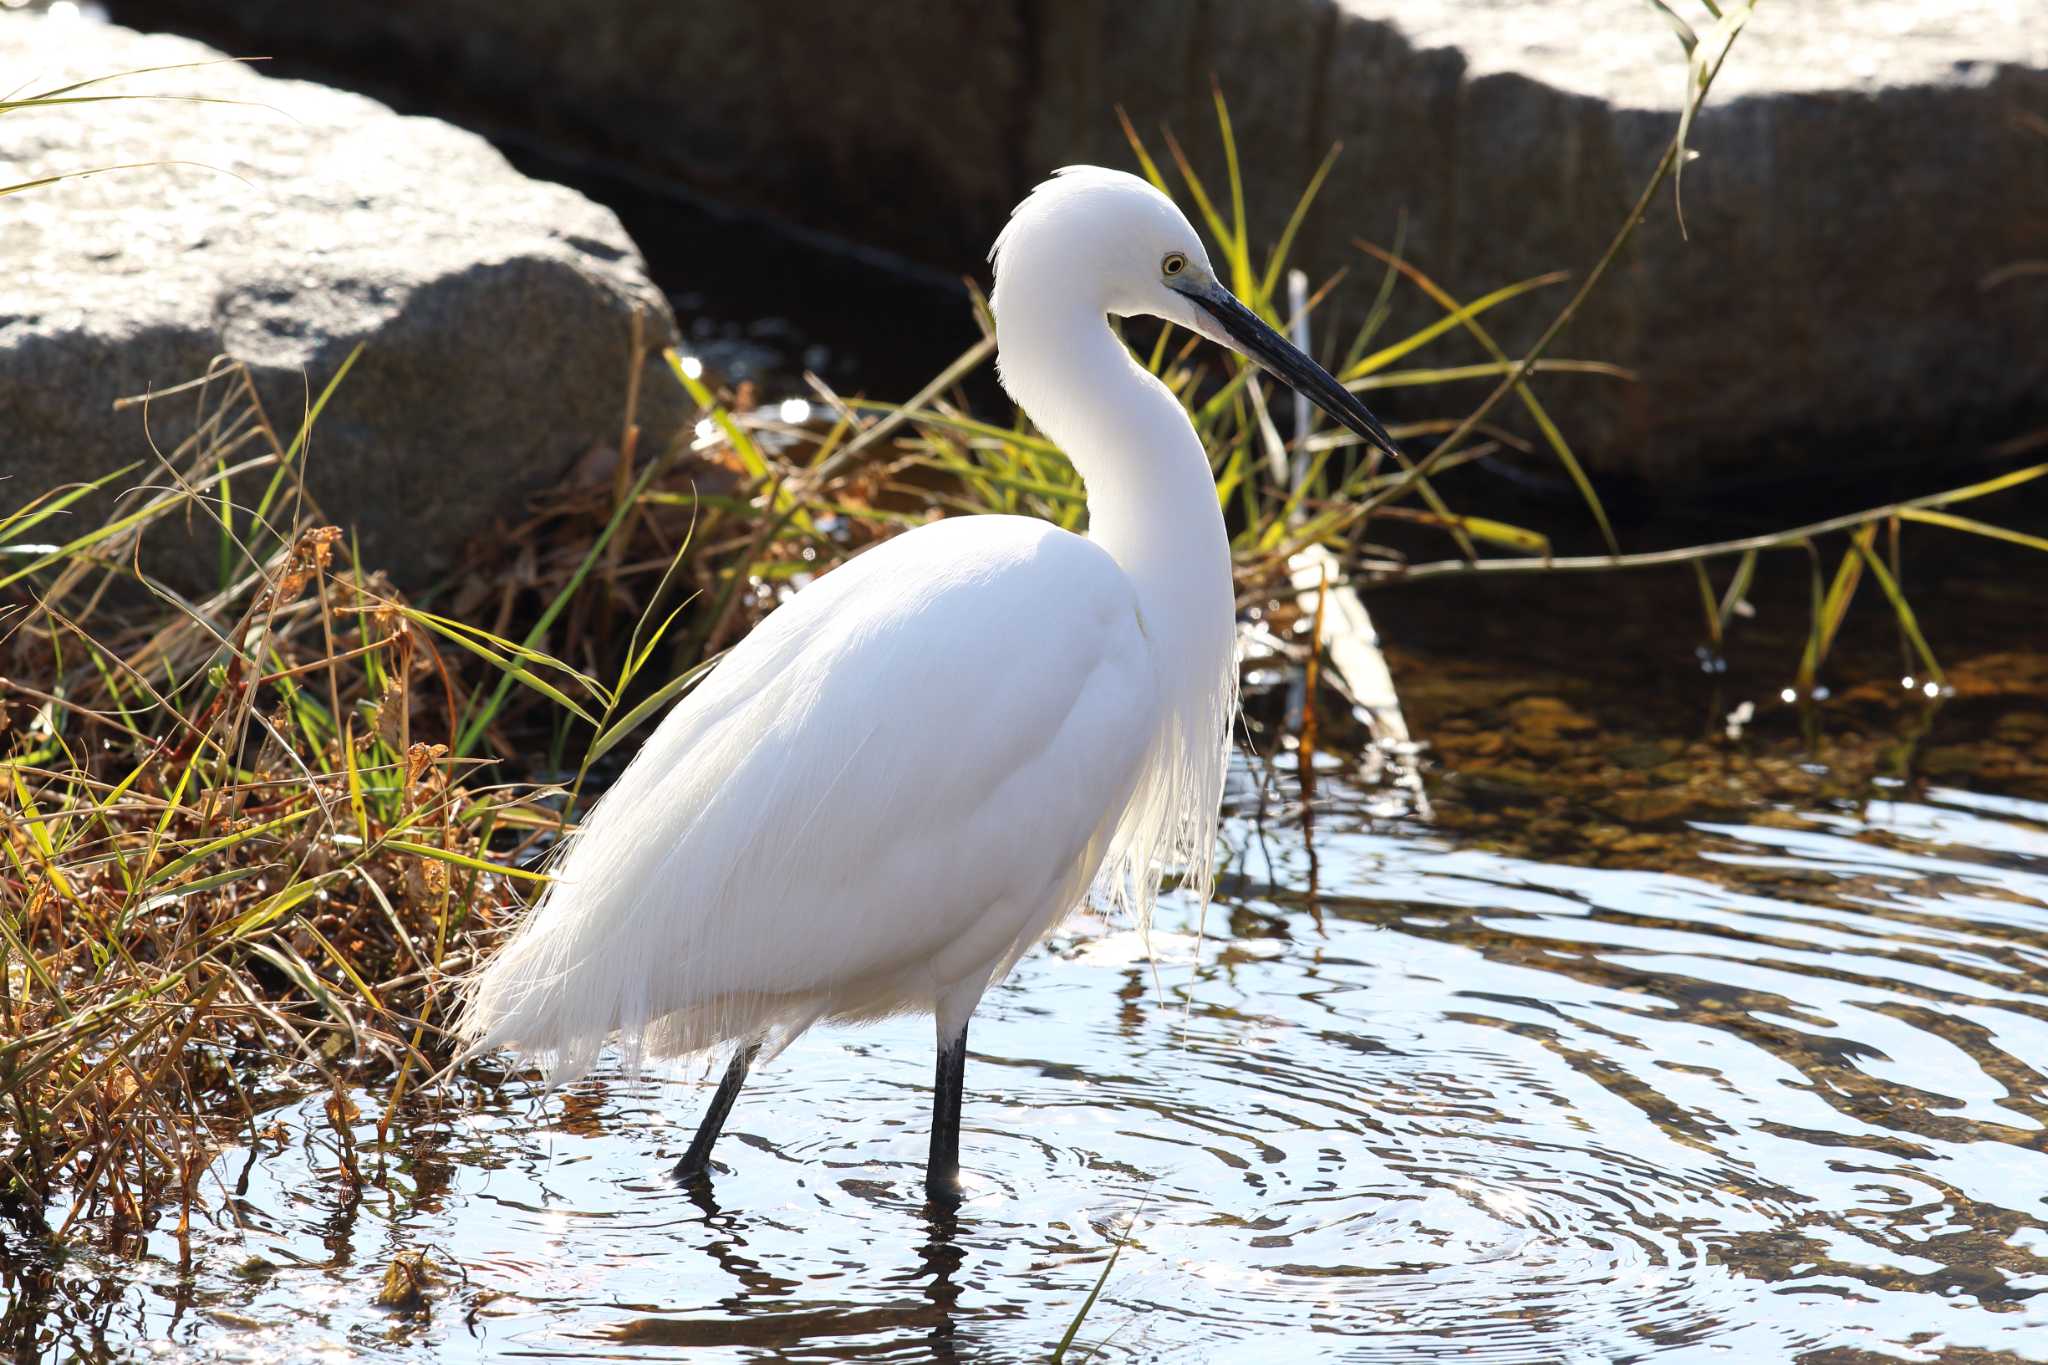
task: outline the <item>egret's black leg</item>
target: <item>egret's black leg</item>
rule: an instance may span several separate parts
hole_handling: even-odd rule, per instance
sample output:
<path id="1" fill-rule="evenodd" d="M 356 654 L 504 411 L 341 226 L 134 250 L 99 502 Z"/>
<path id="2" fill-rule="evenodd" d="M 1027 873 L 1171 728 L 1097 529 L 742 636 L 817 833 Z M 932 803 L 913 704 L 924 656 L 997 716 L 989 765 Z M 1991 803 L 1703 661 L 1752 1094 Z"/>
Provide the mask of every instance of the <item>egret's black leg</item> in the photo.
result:
<path id="1" fill-rule="evenodd" d="M 964 1023 L 957 1037 L 940 1043 L 937 1056 L 933 1103 L 933 1115 L 927 1177 L 927 1195 L 931 1203 L 950 1206 L 958 1203 L 961 1195 L 959 1176 L 959 1142 L 965 1066 L 967 1029 Z"/>
<path id="2" fill-rule="evenodd" d="M 735 1053 L 687 1152 L 674 1169 L 674 1178 L 686 1182 L 702 1181 L 709 1175 L 711 1150 L 747 1077 L 751 1063 L 760 1050 L 760 1043 L 754 1042 L 743 1045 Z"/>

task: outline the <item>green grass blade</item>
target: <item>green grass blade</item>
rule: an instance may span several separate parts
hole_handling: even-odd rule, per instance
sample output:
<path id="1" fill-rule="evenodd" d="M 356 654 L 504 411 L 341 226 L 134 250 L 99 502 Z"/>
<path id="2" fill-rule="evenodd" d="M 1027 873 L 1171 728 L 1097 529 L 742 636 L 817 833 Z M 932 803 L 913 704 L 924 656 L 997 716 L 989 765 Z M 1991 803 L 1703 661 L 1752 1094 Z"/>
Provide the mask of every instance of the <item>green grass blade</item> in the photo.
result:
<path id="1" fill-rule="evenodd" d="M 244 178 L 222 168 L 199 162 L 176 159 L 161 159 L 132 163 L 120 163 L 65 172 L 0 187 L 0 198 L 62 182 L 125 170 L 179 166 L 208 170 L 247 182 Z"/>
<path id="2" fill-rule="evenodd" d="M 60 493 L 54 489 L 42 493 L 19 509 L 0 519 L 0 546 L 12 544 L 37 525 L 113 481 L 135 471 L 142 463 L 138 461 L 123 466 L 95 480 L 74 486 Z"/>
<path id="3" fill-rule="evenodd" d="M 1233 239 L 1229 228 L 1213 204 L 1202 181 L 1195 172 L 1175 137 L 1168 129 L 1164 134 L 1169 152 L 1211 235 L 1221 248 L 1227 249 Z"/>
<path id="4" fill-rule="evenodd" d="M 2048 551 L 2048 539 L 1951 514 L 1915 507 L 1902 507 L 1897 515 L 1903 519 L 1965 532 L 1988 538 L 1996 539 L 2042 551 Z"/>
<path id="5" fill-rule="evenodd" d="M 1342 151 L 1340 142 L 1333 144 L 1319 165 L 1296 203 L 1270 256 L 1265 274 L 1260 279 L 1257 292 L 1259 297 L 1270 302 L 1286 267 L 1296 237 L 1310 206 L 1316 199 Z"/>
<path id="6" fill-rule="evenodd" d="M 1742 554 L 1730 585 L 1721 600 L 1716 614 L 1718 624 L 1717 639 L 1724 635 L 1740 603 L 1744 601 L 1752 581 L 1758 558 L 1758 551 L 1752 548 Z"/>
<path id="7" fill-rule="evenodd" d="M 1901 628 L 1905 632 L 1930 679 L 1938 685 L 1946 680 L 1919 626 L 1916 616 L 1893 575 L 1872 548 L 1876 528 L 1874 524 L 1853 536 L 1854 545 L 1892 606 Z"/>
<path id="8" fill-rule="evenodd" d="M 303 418 L 300 427 L 281 457 L 269 484 L 257 505 L 254 520 L 259 523 L 263 521 L 273 504 L 290 469 L 307 444 L 314 424 L 362 354 L 367 343 L 359 341 L 330 378 Z"/>
<path id="9" fill-rule="evenodd" d="M 1699 40 L 1693 29 L 1662 0 L 1647 0 L 1667 21 L 1674 30 L 1686 57 L 1690 58 L 1698 46 Z"/>
<path id="10" fill-rule="evenodd" d="M 549 875 L 490 861 L 430 845 L 387 837 L 379 846 L 385 849 L 403 852 L 453 865 L 517 879 L 545 883 L 553 880 Z"/>
<path id="11" fill-rule="evenodd" d="M 1718 650 L 1722 643 L 1722 628 L 1715 595 L 1705 565 L 1699 561 L 1694 561 L 1692 565 L 1700 596 L 1710 642 Z"/>
<path id="12" fill-rule="evenodd" d="M 696 665 L 672 679 L 626 712 L 623 716 L 602 730 L 592 742 L 585 763 L 585 769 L 600 758 L 646 719 L 701 680 L 724 655 L 721 653 Z"/>
<path id="13" fill-rule="evenodd" d="M 2048 462 L 2017 470 L 1974 484 L 1912 500 L 1907 506 L 1918 508 L 1942 507 L 1987 496 L 2040 478 L 2048 474 Z"/>
<path id="14" fill-rule="evenodd" d="M 1515 362 L 1493 361 L 1454 366 L 1390 371 L 1347 382 L 1347 386 L 1355 392 L 1429 386 L 1500 376 L 1517 369 Z M 1584 374 L 1632 381 L 1637 377 L 1634 372 L 1606 362 L 1566 359 L 1551 359 L 1537 362 L 1530 370 L 1531 374 L 1554 373 Z"/>
<path id="15" fill-rule="evenodd" d="M 260 837 L 298 824 L 319 813 L 317 808 L 307 808 L 247 827 L 200 845 L 168 863 L 142 880 L 139 890 L 171 881 L 218 854 Z"/>
<path id="16" fill-rule="evenodd" d="M 626 497 L 619 501 L 601 534 L 595 538 L 572 575 L 545 609 L 527 637 L 526 648 L 542 638 L 580 588 L 627 516 L 661 467 L 659 460 L 649 462 Z M 461 726 L 454 752 L 457 757 L 466 756 L 494 719 L 508 694 L 515 675 L 506 673 L 502 677 L 482 710 Z M 561 698 L 568 709 L 598 729 L 599 723 L 589 713 Z M 594 681 L 568 670 L 584 682 L 595 695 L 603 695 L 603 689 Z M 667 352 L 672 367 L 681 378 L 680 359 L 673 350 Z"/>
<path id="17" fill-rule="evenodd" d="M 1132 1235 L 1132 1224 L 1127 1224 L 1123 1233 L 1117 1240 L 1099 1275 L 1053 1350 L 1051 1358 L 1052 1365 L 1064 1365 L 1066 1353 L 1073 1345 L 1078 1332 L 1097 1301 L 1123 1250 L 1128 1244 Z"/>
<path id="18" fill-rule="evenodd" d="M 1814 615 L 1806 647 L 1799 667 L 1798 686 L 1801 693 L 1809 693 L 1816 682 L 1819 668 L 1825 661 L 1860 580 L 1863 561 L 1856 548 L 1852 547 L 1844 556 L 1831 583 L 1824 594 L 1819 594 L 1817 577 Z"/>
<path id="19" fill-rule="evenodd" d="M 594 716 L 560 689 L 513 660 L 475 639 L 463 630 L 451 629 L 425 613 L 417 614 L 428 629 L 484 660 L 500 671 L 501 679 L 489 705 L 463 729 L 457 755 L 463 755 L 489 724 L 513 682 L 521 683 L 592 725 L 598 724 Z M 593 689 L 602 691 L 591 681 Z"/>
<path id="20" fill-rule="evenodd" d="M 1402 340 L 1346 365 L 1338 376 L 1349 381 L 1371 374 L 1402 358 L 1453 329 L 1505 302 L 1531 291 L 1566 281 L 1570 275 L 1561 271 L 1533 277 L 1499 288 L 1467 304 L 1462 305 Z M 1399 258 L 1390 253 L 1385 258 L 1391 271 Z"/>
<path id="21" fill-rule="evenodd" d="M 1114 110 L 1126 139 L 1139 162 L 1143 175 L 1154 187 L 1170 196 L 1170 190 L 1164 177 L 1135 129 L 1123 107 L 1119 104 Z"/>
<path id="22" fill-rule="evenodd" d="M 0 112 L 15 108 L 54 102 L 77 91 L 126 78 L 229 64 L 244 64 L 267 60 L 261 57 L 224 57 L 191 62 L 166 64 L 126 70 L 88 78 L 17 100 L 0 101 Z M 107 98 L 151 98 L 151 96 L 123 96 Z M 154 98 L 182 98 L 177 96 L 154 96 Z"/>
<path id="23" fill-rule="evenodd" d="M 1248 238 L 1249 233 L 1237 146 L 1226 102 L 1220 87 L 1212 78 L 1212 97 L 1225 154 L 1227 178 L 1233 212 L 1232 231 L 1226 252 L 1231 266 L 1233 289 L 1253 309 L 1270 306 L 1270 300 L 1256 296 Z"/>
<path id="24" fill-rule="evenodd" d="M 1682 202 L 1682 179 L 1685 166 L 1690 157 L 1688 149 L 1689 134 L 1697 112 L 1702 107 L 1719 66 L 1749 18 L 1754 6 L 1754 0 L 1738 0 L 1725 11 L 1716 11 L 1717 21 L 1704 40 L 1697 40 L 1687 53 L 1687 95 L 1681 107 L 1676 142 L 1677 153 L 1673 173 L 1674 208 L 1682 239 L 1688 236 Z"/>

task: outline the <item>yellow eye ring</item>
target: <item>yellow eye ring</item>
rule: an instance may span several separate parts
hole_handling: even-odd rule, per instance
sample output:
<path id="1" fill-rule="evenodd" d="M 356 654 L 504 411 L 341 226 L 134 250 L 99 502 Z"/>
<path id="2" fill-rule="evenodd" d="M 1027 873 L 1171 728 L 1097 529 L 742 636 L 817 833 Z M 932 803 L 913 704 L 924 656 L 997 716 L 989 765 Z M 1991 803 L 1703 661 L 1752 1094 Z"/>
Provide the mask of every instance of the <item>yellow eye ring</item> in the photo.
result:
<path id="1" fill-rule="evenodd" d="M 1161 269 L 1163 274 L 1170 277 L 1177 275 L 1185 269 L 1187 264 L 1187 259 L 1184 254 L 1176 252 L 1166 254 L 1162 262 Z"/>

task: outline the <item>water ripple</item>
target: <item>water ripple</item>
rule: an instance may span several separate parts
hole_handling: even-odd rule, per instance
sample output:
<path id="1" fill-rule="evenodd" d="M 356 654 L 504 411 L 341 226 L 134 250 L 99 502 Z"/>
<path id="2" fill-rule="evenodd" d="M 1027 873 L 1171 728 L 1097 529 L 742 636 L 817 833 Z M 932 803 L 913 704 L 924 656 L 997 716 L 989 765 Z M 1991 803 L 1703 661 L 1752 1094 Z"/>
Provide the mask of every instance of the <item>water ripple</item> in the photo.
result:
<path id="1" fill-rule="evenodd" d="M 1107 1361 L 1562 1361 L 2048 1358 L 2048 806 L 1959 792 L 1691 828 L 1705 842 L 1689 870 L 1649 871 L 1539 863 L 1370 818 L 1364 794 L 1334 790 L 1314 831 L 1232 822 L 1240 858 L 1206 924 L 1173 900 L 1148 947 L 1129 931 L 1079 920 L 993 994 L 976 1020 L 964 1143 L 969 1199 L 956 1220 L 928 1215 L 920 1195 L 932 1040 L 921 1021 L 808 1037 L 757 1076 L 733 1115 L 712 1194 L 689 1196 L 665 1179 L 706 1096 L 705 1078 L 616 1074 L 542 1104 L 513 1089 L 473 1089 L 412 1116 L 379 1184 L 357 1191 L 341 1179 L 316 1098 L 280 1116 L 304 1140 L 264 1150 L 239 1198 L 224 1194 L 247 1158 L 232 1151 L 217 1166 L 193 1278 L 160 1236 L 140 1265 L 44 1289 L 102 1340 L 166 1358 L 296 1360 L 327 1351 L 382 1358 L 1042 1359 L 1123 1241 L 1083 1333 Z M 393 1319 L 366 1307 L 390 1253 L 423 1247 L 447 1269 L 432 1312 Z"/>

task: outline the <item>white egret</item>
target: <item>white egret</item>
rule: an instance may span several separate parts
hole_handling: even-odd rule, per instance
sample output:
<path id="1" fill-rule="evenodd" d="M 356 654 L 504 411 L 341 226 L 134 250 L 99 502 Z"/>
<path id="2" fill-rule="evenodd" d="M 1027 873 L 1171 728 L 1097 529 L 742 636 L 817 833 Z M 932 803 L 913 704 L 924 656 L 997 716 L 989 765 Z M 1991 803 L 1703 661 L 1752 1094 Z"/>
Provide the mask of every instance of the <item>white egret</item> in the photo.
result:
<path id="1" fill-rule="evenodd" d="M 1163 865 L 1185 863 L 1205 895 L 1236 688 L 1230 547 L 1209 463 L 1180 402 L 1130 356 L 1107 317 L 1152 314 L 1240 351 L 1387 451 L 1393 442 L 1358 399 L 1256 317 L 1217 280 L 1196 232 L 1165 195 L 1124 172 L 1074 166 L 1041 185 L 1018 208 L 992 250 L 1000 379 L 1013 399 L 1067 453 L 1086 484 L 1090 531 L 1084 538 L 1037 519 L 994 515 L 949 518 L 890 539 L 832 571 L 776 609 L 672 710 L 569 843 L 537 908 L 468 986 L 460 1028 L 476 1049 L 504 1045 L 545 1060 L 556 1083 L 582 1075 L 615 1032 L 632 1060 L 734 1048 L 722 1082 L 676 1174 L 697 1180 L 751 1065 L 817 1022 L 930 1011 L 939 1045 L 926 1190 L 935 1202 L 955 1199 L 967 1024 L 983 993 L 1095 887 L 1144 921 Z"/>

